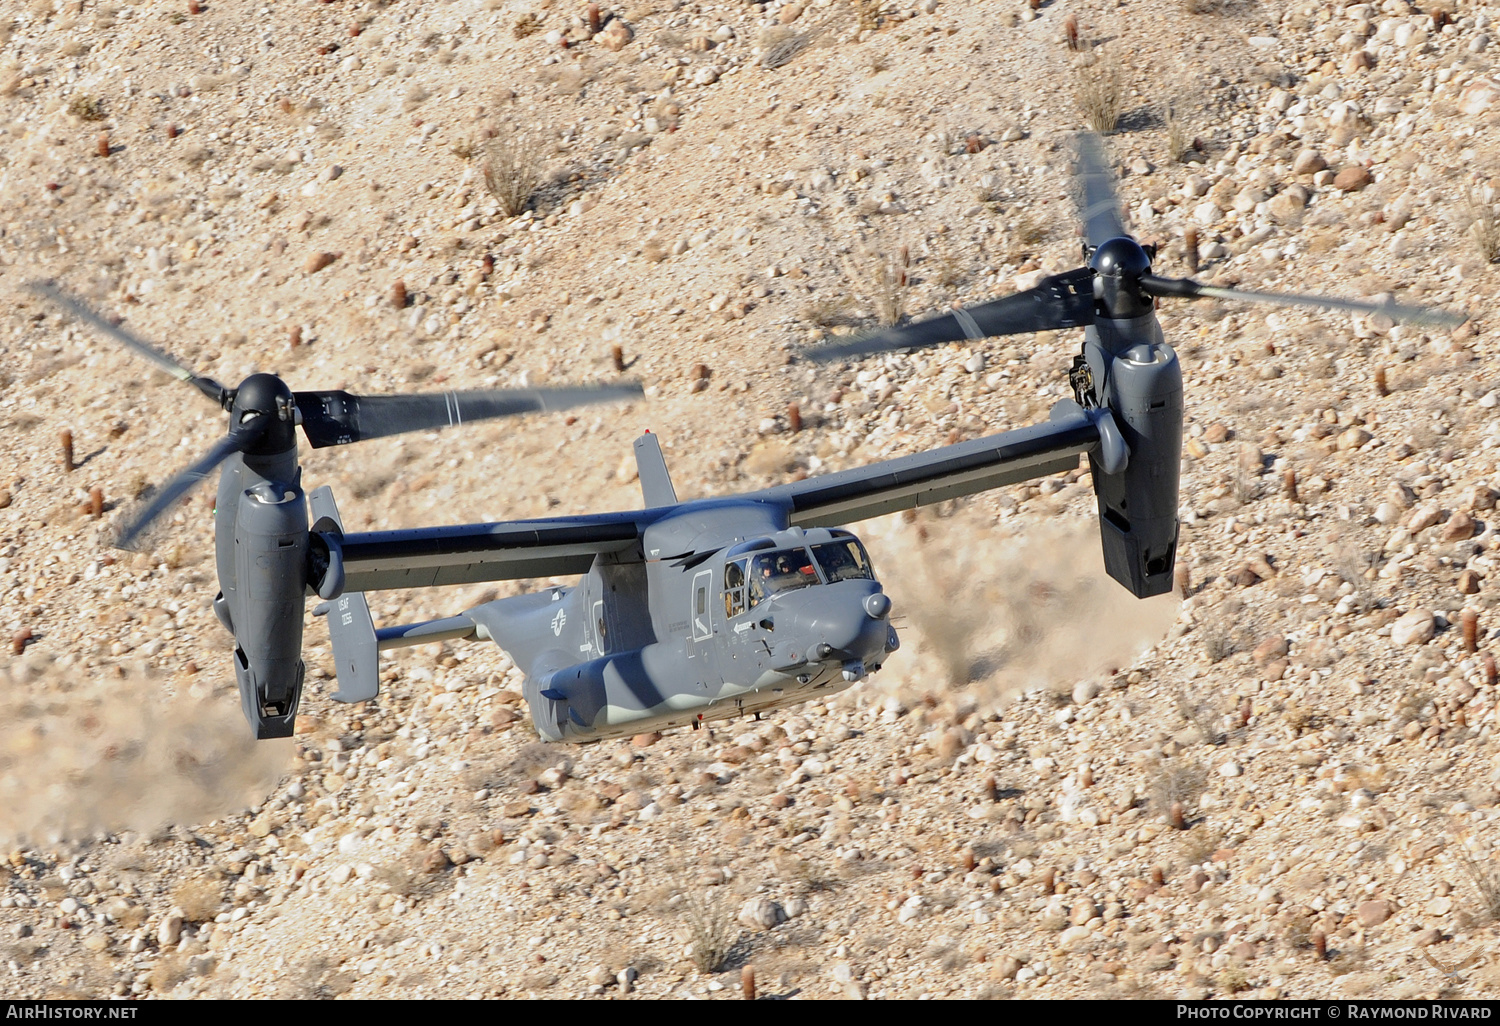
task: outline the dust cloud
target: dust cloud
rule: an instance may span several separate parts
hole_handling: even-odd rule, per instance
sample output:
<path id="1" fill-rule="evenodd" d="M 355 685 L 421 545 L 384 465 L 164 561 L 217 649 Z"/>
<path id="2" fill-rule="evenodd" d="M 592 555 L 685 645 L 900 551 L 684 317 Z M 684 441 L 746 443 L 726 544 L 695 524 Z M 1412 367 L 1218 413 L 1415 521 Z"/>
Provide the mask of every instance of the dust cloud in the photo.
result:
<path id="1" fill-rule="evenodd" d="M 902 698 L 930 695 L 955 698 L 967 693 L 983 708 L 994 708 L 1020 692 L 1040 687 L 1069 691 L 1076 682 L 1130 664 L 1164 637 L 1179 613 L 1179 598 L 1170 594 L 1140 601 L 1105 574 L 1095 520 L 1091 517 L 1039 523 L 1000 524 L 970 509 L 946 518 L 921 517 L 913 524 L 889 516 L 865 528 L 875 566 L 893 603 L 892 615 L 903 645 L 874 680 L 877 686 Z"/>
<path id="2" fill-rule="evenodd" d="M 80 680 L 81 672 L 20 658 L 0 668 L 0 795 L 0 844 L 50 843 L 127 830 L 154 832 L 172 825 L 202 822 L 241 812 L 263 800 L 289 765 L 293 746 L 291 740 L 255 742 L 241 717 L 237 698 L 222 692 L 210 698 L 168 693 L 163 684 L 140 672 L 111 680 Z"/>

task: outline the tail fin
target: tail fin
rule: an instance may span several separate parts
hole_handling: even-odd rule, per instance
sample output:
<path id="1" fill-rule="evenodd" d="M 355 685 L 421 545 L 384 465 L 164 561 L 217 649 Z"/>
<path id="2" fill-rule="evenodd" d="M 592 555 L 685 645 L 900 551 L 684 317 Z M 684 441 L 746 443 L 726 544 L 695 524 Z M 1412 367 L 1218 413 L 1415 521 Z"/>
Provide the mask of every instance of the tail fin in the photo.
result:
<path id="1" fill-rule="evenodd" d="M 635 441 L 634 448 L 640 482 L 646 509 L 677 504 L 678 500 L 657 437 L 648 431 Z"/>

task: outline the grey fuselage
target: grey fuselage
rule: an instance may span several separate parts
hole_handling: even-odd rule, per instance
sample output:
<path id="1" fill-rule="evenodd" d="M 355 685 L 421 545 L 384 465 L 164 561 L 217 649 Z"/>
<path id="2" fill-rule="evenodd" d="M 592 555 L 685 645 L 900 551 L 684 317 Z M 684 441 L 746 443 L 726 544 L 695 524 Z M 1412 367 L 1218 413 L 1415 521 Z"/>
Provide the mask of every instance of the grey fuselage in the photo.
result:
<path id="1" fill-rule="evenodd" d="M 527 676 L 525 690 L 536 729 L 545 740 L 593 741 L 802 703 L 815 693 L 834 694 L 879 668 L 898 642 L 888 620 L 889 604 L 856 537 L 841 529 L 786 527 L 784 511 L 765 503 L 708 501 L 687 504 L 648 527 L 637 550 L 600 555 L 580 583 L 486 603 L 464 613 L 513 657 Z"/>

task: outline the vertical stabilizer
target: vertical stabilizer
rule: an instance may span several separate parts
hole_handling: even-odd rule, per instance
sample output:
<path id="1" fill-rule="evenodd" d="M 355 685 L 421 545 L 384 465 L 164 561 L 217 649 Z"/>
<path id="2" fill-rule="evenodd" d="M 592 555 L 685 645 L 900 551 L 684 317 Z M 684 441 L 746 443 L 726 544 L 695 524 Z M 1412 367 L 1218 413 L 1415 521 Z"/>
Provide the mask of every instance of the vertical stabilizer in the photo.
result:
<path id="1" fill-rule="evenodd" d="M 675 505 L 678 501 L 657 437 L 648 431 L 635 441 L 634 448 L 640 482 L 646 509 Z"/>

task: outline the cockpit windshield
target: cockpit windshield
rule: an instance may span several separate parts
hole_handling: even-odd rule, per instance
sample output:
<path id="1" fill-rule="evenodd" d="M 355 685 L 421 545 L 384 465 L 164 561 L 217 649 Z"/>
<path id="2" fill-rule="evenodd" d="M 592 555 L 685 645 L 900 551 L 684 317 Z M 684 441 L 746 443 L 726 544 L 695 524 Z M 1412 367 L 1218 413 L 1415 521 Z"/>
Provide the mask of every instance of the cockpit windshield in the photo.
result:
<path id="1" fill-rule="evenodd" d="M 750 600 L 752 606 L 773 594 L 802 588 L 820 583 L 814 560 L 805 548 L 795 548 L 757 554 L 751 560 L 748 573 Z"/>
<path id="2" fill-rule="evenodd" d="M 844 580 L 861 579 L 873 580 L 874 576 L 868 557 L 859 541 L 852 538 L 843 538 L 812 546 L 812 551 L 828 582 L 833 583 Z"/>

